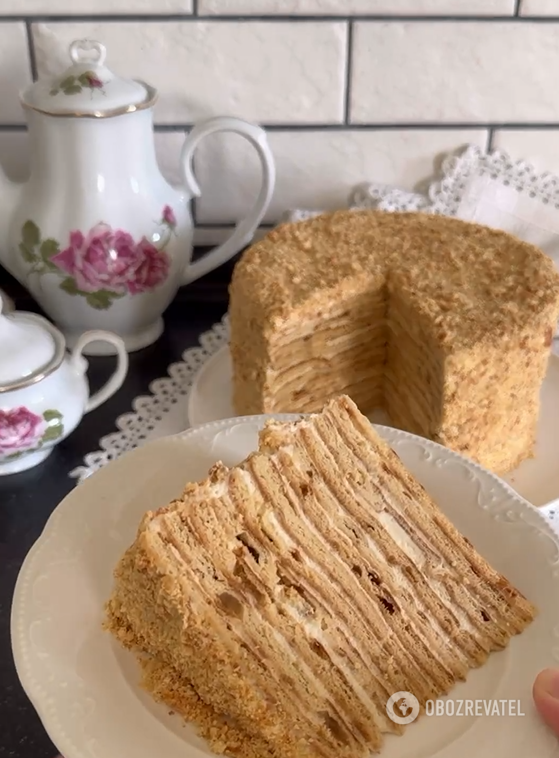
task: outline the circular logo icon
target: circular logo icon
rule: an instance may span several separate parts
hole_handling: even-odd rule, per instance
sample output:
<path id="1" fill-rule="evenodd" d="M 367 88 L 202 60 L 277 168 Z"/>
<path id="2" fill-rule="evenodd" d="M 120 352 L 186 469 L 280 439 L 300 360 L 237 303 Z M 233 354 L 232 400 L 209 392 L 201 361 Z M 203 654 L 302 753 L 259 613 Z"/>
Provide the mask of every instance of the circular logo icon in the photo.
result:
<path id="1" fill-rule="evenodd" d="M 405 691 L 401 691 L 392 695 L 387 702 L 386 706 L 386 710 L 389 718 L 395 723 L 402 725 L 410 724 L 417 718 L 420 708 L 417 698 L 411 693 Z"/>

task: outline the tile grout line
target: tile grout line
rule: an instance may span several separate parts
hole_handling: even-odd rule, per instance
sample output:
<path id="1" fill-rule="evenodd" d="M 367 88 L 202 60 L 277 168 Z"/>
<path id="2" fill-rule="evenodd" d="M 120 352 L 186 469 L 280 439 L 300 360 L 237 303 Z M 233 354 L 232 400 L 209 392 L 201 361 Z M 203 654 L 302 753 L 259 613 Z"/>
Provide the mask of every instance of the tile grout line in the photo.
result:
<path id="1" fill-rule="evenodd" d="M 33 81 L 36 81 L 38 77 L 37 68 L 36 58 L 36 54 L 33 36 L 32 23 L 31 21 L 26 21 L 25 25 L 26 29 L 27 44 L 28 50 L 30 70 Z"/>
<path id="2" fill-rule="evenodd" d="M 197 23 L 201 22 L 216 23 L 224 22 L 247 23 L 307 23 L 360 22 L 405 23 L 411 22 L 426 23 L 522 23 L 555 24 L 559 22 L 559 15 L 549 16 L 524 16 L 511 14 L 503 15 L 430 15 L 355 14 L 329 15 L 314 16 L 310 15 L 264 15 L 260 14 L 246 15 L 208 15 L 198 14 L 198 0 L 193 0 L 193 12 L 189 13 L 113 14 L 82 14 L 78 15 L 60 14 L 0 14 L 0 23 L 27 22 L 67 23 L 138 22 L 174 22 Z"/>
<path id="3" fill-rule="evenodd" d="M 493 127 L 489 127 L 487 135 L 486 148 L 486 153 L 491 153 L 493 149 L 494 138 L 495 136 L 495 131 Z"/>
<path id="4" fill-rule="evenodd" d="M 520 18 L 520 15 L 522 0 L 515 0 L 514 13 L 514 17 L 516 18 Z"/>
<path id="5" fill-rule="evenodd" d="M 276 123 L 272 124 L 260 123 L 261 127 L 271 133 L 277 133 L 290 132 L 294 133 L 311 132 L 350 132 L 354 131 L 373 132 L 424 131 L 428 132 L 445 131 L 463 131 L 468 130 L 477 131 L 481 130 L 504 131 L 512 130 L 519 131 L 559 131 L 559 122 L 540 123 L 536 122 L 492 123 L 449 123 L 439 122 L 433 123 L 403 122 L 401 123 L 346 123 L 332 124 L 318 123 L 302 124 Z M 183 123 L 179 124 L 155 124 L 155 132 L 161 134 L 165 133 L 186 132 L 192 128 L 193 123 Z M 14 123 L 0 123 L 0 132 L 23 132 L 28 129 L 25 123 L 18 122 Z"/>
<path id="6" fill-rule="evenodd" d="M 344 102 L 344 115 L 343 119 L 346 126 L 350 124 L 351 114 L 351 99 L 352 83 L 353 61 L 353 42 L 354 26 L 353 21 L 349 20 L 347 26 L 346 49 L 345 93 Z"/>
<path id="7" fill-rule="evenodd" d="M 260 123 L 261 127 L 270 132 L 338 132 L 361 131 L 450 131 L 473 130 L 536 130 L 540 131 L 549 130 L 559 130 L 559 122 L 542 123 L 534 122 L 516 122 L 512 123 L 488 122 L 469 122 L 451 123 L 437 122 L 367 123 L 349 123 L 332 124 L 322 123 L 309 123 L 305 124 L 291 123 Z M 185 131 L 192 128 L 192 124 L 156 124 L 155 131 L 162 133 L 166 132 Z"/>
<path id="8" fill-rule="evenodd" d="M 445 131 L 485 130 L 502 131 L 514 130 L 519 131 L 559 131 L 559 122 L 540 123 L 536 122 L 492 123 L 473 123 L 469 122 L 461 123 L 428 122 L 424 123 L 412 122 L 400 123 L 340 123 L 336 124 L 314 123 L 304 124 L 276 123 L 270 124 L 260 123 L 261 127 L 271 133 L 277 133 L 290 132 L 294 133 L 311 132 L 350 132 L 354 131 L 373 132 L 424 131 L 428 132 Z M 155 132 L 161 134 L 165 133 L 186 132 L 192 128 L 193 123 L 183 123 L 179 124 L 155 124 Z M 11 131 L 22 132 L 27 130 L 26 123 L 0 123 L 0 132 L 7 132 Z"/>

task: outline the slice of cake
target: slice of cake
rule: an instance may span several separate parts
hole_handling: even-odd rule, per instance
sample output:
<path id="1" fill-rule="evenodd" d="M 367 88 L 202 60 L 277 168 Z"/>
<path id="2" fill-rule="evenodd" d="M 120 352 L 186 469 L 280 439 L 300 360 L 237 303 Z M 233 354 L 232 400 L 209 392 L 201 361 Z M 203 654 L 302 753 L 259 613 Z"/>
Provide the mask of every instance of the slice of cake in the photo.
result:
<path id="1" fill-rule="evenodd" d="M 410 691 L 422 705 L 446 692 L 532 622 L 537 610 L 462 537 L 348 397 L 340 395 L 320 412 L 293 423 L 269 422 L 261 434 L 259 449 L 234 469 L 216 463 L 205 481 L 187 486 L 181 499 L 143 518 L 136 539 L 116 567 L 114 592 L 107 606 L 107 627 L 124 645 L 141 655 L 145 673 L 144 682 L 154 695 L 198 724 L 213 750 L 250 758 L 363 758 L 382 748 L 384 734 L 403 730 L 387 717 L 386 704 L 393 693 Z"/>

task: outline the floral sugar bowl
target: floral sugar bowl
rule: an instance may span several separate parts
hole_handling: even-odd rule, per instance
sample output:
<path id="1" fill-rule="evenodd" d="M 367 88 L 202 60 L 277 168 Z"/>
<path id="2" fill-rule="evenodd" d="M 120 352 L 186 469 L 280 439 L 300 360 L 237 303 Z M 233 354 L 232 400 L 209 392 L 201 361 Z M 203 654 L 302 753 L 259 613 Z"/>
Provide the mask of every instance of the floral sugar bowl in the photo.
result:
<path id="1" fill-rule="evenodd" d="M 31 293 L 35 301 L 63 333 L 70 348 L 75 345 L 82 331 L 105 328 L 122 336 L 129 352 L 151 345 L 163 333 L 162 315 L 182 285 L 191 282 L 228 260 L 249 243 L 270 202 L 275 182 L 275 165 L 264 131 L 259 127 L 232 117 L 213 118 L 192 128 L 183 144 L 179 168 L 181 184 L 173 187 L 160 172 L 155 151 L 153 131 L 153 110 L 158 94 L 145 82 L 118 77 L 105 65 L 106 49 L 97 41 L 77 40 L 70 45 L 68 67 L 53 78 L 45 77 L 30 85 L 20 96 L 27 117 L 31 178 L 23 184 L 11 183 L 0 170 L 0 262 Z M 202 138 L 221 131 L 239 133 L 254 146 L 262 171 L 262 185 L 251 209 L 223 244 L 191 263 L 193 232 L 190 200 L 201 193 L 192 171 L 193 156 Z M 98 341 L 87 344 L 85 354 L 114 353 L 112 345 Z"/>
<path id="2" fill-rule="evenodd" d="M 46 459 L 58 443 L 64 439 L 77 427 L 83 415 L 101 405 L 121 387 L 128 370 L 128 356 L 123 340 L 110 332 L 94 331 L 83 333 L 71 354 L 67 352 L 64 336 L 44 318 L 35 314 L 17 311 L 7 315 L 2 312 L 2 301 L 0 297 L 0 475 L 13 474 L 33 467 Z M 116 354 L 117 368 L 104 387 L 90 397 L 86 374 L 87 362 L 81 353 L 92 340 L 109 342 Z"/>

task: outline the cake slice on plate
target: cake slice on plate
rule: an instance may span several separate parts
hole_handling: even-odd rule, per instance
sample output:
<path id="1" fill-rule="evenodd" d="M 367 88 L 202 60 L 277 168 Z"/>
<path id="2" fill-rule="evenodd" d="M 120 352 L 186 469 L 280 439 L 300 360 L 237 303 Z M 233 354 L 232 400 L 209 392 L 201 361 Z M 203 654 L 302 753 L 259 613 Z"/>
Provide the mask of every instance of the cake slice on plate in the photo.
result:
<path id="1" fill-rule="evenodd" d="M 127 647 L 140 654 L 145 670 L 144 682 L 154 695 L 197 723 L 213 750 L 257 758 L 362 758 L 382 748 L 384 734 L 403 730 L 387 717 L 386 704 L 393 693 L 411 692 L 422 706 L 445 693 L 530 624 L 537 612 L 534 606 L 484 560 L 450 522 L 347 396 L 330 401 L 322 411 L 293 423 L 268 422 L 260 437 L 259 450 L 233 469 L 216 463 L 205 481 L 187 486 L 181 499 L 143 518 L 136 539 L 116 567 L 114 592 L 107 606 L 107 627 Z"/>

